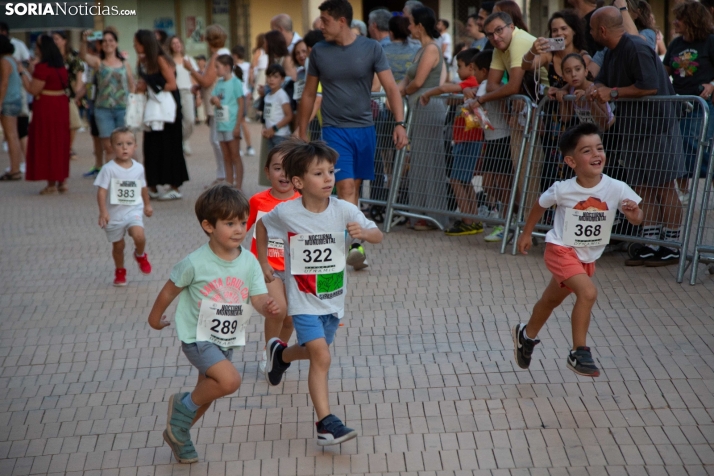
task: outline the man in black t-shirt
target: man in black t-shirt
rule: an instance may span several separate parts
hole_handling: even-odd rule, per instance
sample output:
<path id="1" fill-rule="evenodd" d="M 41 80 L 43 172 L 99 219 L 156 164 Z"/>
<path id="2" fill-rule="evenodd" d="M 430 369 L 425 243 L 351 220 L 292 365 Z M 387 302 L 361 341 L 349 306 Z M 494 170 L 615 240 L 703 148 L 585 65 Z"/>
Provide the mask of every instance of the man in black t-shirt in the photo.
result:
<path id="1" fill-rule="evenodd" d="M 594 13 L 591 20 L 591 30 L 596 41 L 609 49 L 605 55 L 603 65 L 591 91 L 591 97 L 603 103 L 614 101 L 615 125 L 609 133 L 615 138 L 610 157 L 610 166 L 622 165 L 626 175 L 625 179 L 643 199 L 644 207 L 643 237 L 659 240 L 662 234 L 666 241 L 679 242 L 682 216 L 681 206 L 673 181 L 686 174 L 678 116 L 676 108 L 680 103 L 661 101 L 636 102 L 623 100 L 653 96 L 670 96 L 675 94 L 667 73 L 655 52 L 642 38 L 625 33 L 621 12 L 616 7 L 603 7 Z M 624 262 L 629 266 L 660 266 L 678 263 L 680 256 L 678 249 L 660 246 L 644 246 L 635 257 Z"/>

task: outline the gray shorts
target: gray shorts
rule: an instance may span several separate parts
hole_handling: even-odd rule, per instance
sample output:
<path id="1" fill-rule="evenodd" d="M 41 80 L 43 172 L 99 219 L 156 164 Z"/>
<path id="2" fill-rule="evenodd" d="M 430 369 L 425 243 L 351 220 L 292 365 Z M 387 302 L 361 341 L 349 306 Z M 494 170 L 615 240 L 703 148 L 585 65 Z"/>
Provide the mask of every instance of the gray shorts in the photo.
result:
<path id="1" fill-rule="evenodd" d="M 137 213 L 130 213 L 125 216 L 122 221 L 108 223 L 105 228 L 106 235 L 109 242 L 114 243 L 123 240 L 125 235 L 132 226 L 139 226 L 143 228 L 143 219 L 142 212 Z"/>
<path id="2" fill-rule="evenodd" d="M 214 343 L 205 341 L 196 341 L 198 342 L 188 344 L 182 342 L 182 351 L 193 366 L 197 368 L 200 374 L 205 376 L 208 369 L 214 365 L 224 360 L 232 361 L 233 349 L 223 350 Z"/>
<path id="3" fill-rule="evenodd" d="M 217 138 L 219 142 L 229 142 L 233 140 L 237 140 L 238 139 L 234 137 L 233 132 L 233 131 L 216 131 L 217 133 Z"/>
<path id="4" fill-rule="evenodd" d="M 283 271 L 273 270 L 273 276 L 279 279 L 284 283 L 285 283 L 285 271 Z"/>

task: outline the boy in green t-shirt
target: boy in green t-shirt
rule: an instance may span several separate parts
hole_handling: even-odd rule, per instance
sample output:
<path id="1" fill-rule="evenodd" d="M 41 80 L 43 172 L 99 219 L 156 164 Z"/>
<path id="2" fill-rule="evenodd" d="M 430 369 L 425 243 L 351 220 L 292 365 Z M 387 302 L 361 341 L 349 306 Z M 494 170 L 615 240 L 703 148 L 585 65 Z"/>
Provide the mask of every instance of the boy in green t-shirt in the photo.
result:
<path id="1" fill-rule="evenodd" d="M 174 299 L 180 297 L 175 316 L 177 333 L 182 345 L 182 350 L 191 364 L 199 370 L 198 382 L 193 392 L 176 393 L 169 398 L 167 427 L 162 435 L 179 463 L 198 462 L 198 456 L 190 436 L 190 428 L 207 410 L 213 401 L 237 391 L 241 382 L 241 376 L 231 362 L 233 348 L 245 345 L 245 328 L 253 308 L 269 319 L 281 318 L 279 306 L 268 295 L 261 268 L 255 256 L 241 247 L 247 231 L 246 224 L 249 212 L 249 202 L 242 193 L 226 184 L 218 184 L 203 192 L 195 204 L 195 212 L 203 230 L 209 237 L 209 241 L 174 266 L 169 279 L 159 294 L 149 316 L 149 325 L 158 331 L 170 324 L 163 314 Z"/>

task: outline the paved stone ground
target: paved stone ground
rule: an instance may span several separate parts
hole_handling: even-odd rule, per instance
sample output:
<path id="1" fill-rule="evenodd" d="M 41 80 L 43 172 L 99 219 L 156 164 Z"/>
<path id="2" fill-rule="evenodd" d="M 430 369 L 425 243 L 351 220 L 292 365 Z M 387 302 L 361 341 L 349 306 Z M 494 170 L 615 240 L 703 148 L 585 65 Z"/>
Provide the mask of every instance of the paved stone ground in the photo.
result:
<path id="1" fill-rule="evenodd" d="M 603 372 L 599 379 L 581 378 L 567 370 L 570 298 L 545 327 L 530 372 L 515 369 L 508 327 L 527 317 L 549 277 L 542 260 L 542 246 L 526 257 L 502 256 L 480 236 L 449 238 L 440 233 L 395 229 L 381 245 L 368 247 L 372 267 L 352 276 L 345 326 L 338 331 L 330 377 L 333 411 L 361 433 L 357 440 L 323 450 L 315 444 L 313 414 L 307 391 L 307 363 L 291 367 L 282 386 L 270 389 L 257 371 L 263 318 L 252 318 L 248 346 L 233 358 L 244 379 L 238 394 L 219 400 L 193 432 L 201 463 L 176 465 L 161 437 L 169 394 L 191 388 L 197 376 L 181 353 L 172 327 L 158 333 L 147 326 L 148 311 L 174 263 L 206 241 L 191 211 L 196 197 L 213 178 L 213 161 L 204 125 L 191 140 L 196 153 L 188 159 L 191 178 L 182 201 L 154 204 L 155 216 L 145 221 L 154 274 L 144 277 L 129 263 L 129 287 L 114 289 L 110 247 L 98 225 L 93 185 L 79 176 L 91 164 L 88 134 L 79 134 L 76 148 L 83 158 L 72 164 L 71 192 L 65 196 L 43 197 L 36 194 L 43 184 L 20 182 L 0 186 L 0 476 L 46 474 L 128 476 L 369 474 L 534 476 L 547 475 L 714 475 L 714 296 L 714 281 L 704 271 L 697 286 L 675 284 L 673 268 L 623 268 L 621 255 L 607 255 L 599 262 L 596 279 L 600 293 L 590 331 L 590 341 Z M 247 158 L 247 192 L 256 192 L 257 159 Z"/>

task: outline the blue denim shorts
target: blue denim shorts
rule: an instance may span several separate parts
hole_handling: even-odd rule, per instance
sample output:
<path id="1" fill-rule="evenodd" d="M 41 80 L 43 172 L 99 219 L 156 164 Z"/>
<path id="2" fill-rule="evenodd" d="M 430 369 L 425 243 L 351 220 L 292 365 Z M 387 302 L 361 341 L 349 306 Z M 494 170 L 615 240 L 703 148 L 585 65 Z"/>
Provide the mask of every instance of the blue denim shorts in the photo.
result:
<path id="1" fill-rule="evenodd" d="M 182 342 L 182 351 L 193 366 L 197 368 L 200 374 L 205 376 L 208 369 L 214 365 L 224 360 L 232 361 L 233 349 L 223 350 L 217 345 L 211 342 L 203 341 L 199 341 L 189 344 Z"/>
<path id="2" fill-rule="evenodd" d="M 323 315 L 319 316 L 315 315 L 292 315 L 293 324 L 297 335 L 298 344 L 302 346 L 309 342 L 323 337 L 329 346 L 333 342 L 336 331 L 340 323 L 340 319 L 333 314 Z"/>
<path id="3" fill-rule="evenodd" d="M 0 114 L 7 117 L 16 117 L 20 115 L 22 107 L 21 100 L 16 102 L 4 102 L 1 109 Z"/>
<path id="4" fill-rule="evenodd" d="M 453 146 L 453 163 L 450 178 L 468 184 L 472 181 L 477 163 L 479 159 L 483 142 L 462 142 L 458 143 Z"/>
<path id="5" fill-rule="evenodd" d="M 114 129 L 125 126 L 125 121 L 126 109 L 123 108 L 119 109 L 95 108 L 94 111 L 94 117 L 99 133 L 99 138 L 109 138 Z"/>

